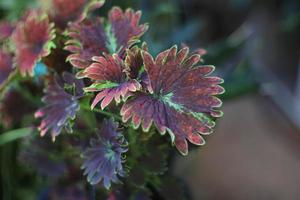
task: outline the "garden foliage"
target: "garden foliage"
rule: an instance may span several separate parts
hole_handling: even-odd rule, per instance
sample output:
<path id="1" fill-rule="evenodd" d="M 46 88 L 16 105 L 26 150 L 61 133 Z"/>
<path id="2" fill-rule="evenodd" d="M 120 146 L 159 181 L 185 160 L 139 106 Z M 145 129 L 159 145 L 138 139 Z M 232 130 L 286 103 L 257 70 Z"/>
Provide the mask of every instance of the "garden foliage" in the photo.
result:
<path id="1" fill-rule="evenodd" d="M 146 198 L 162 193 L 165 178 L 158 178 L 166 172 L 168 158 L 173 146 L 183 155 L 187 155 L 190 144 L 199 145 L 205 144 L 204 137 L 212 132 L 215 125 L 215 119 L 221 117 L 222 113 L 219 108 L 223 102 L 216 96 L 223 93 L 222 79 L 213 75 L 214 66 L 202 64 L 202 51 L 192 51 L 185 45 L 181 47 L 173 46 L 155 56 L 141 39 L 148 29 L 148 24 L 141 21 L 142 12 L 129 9 L 124 10 L 114 6 L 105 17 L 96 16 L 94 10 L 101 12 L 104 0 L 46 0 L 38 8 L 27 10 L 17 22 L 6 21 L 0 22 L 0 62 L 1 120 L 7 121 L 2 127 L 8 130 L 16 126 L 33 127 L 30 136 L 22 142 L 23 151 L 20 157 L 44 176 L 49 170 L 52 178 L 63 176 L 84 185 L 81 176 L 72 174 L 77 172 L 80 164 L 88 183 L 111 199 L 122 199 L 121 196 L 135 199 Z M 14 104 L 14 98 L 24 98 L 22 105 Z M 85 193 L 84 188 L 73 185 L 71 189 Z M 56 184 L 51 195 L 58 195 Z M 37 130 L 43 138 L 35 138 Z M 25 114 L 26 120 L 19 121 Z M 25 106 L 29 109 L 19 109 Z M 160 24 L 151 24 L 155 27 Z M 42 160 L 42 165 L 37 160 Z"/>

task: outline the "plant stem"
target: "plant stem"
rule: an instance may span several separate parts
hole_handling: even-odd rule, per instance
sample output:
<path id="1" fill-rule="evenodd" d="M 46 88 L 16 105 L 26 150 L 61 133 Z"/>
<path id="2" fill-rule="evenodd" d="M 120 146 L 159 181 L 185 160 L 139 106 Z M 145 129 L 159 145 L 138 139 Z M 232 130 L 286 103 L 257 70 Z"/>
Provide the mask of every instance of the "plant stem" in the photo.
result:
<path id="1" fill-rule="evenodd" d="M 8 85 L 12 83 L 16 78 L 18 74 L 18 70 L 16 70 L 12 72 L 9 76 L 0 86 L 0 95 L 2 95 L 2 94 Z"/>
<path id="2" fill-rule="evenodd" d="M 16 140 L 27 136 L 33 133 L 34 129 L 32 127 L 28 127 L 26 128 L 22 128 L 13 130 L 3 133 L 1 133 L 0 138 L 0 146 L 1 146 L 8 143 Z"/>
<path id="3" fill-rule="evenodd" d="M 96 200 L 96 190 L 94 185 L 92 185 L 90 191 L 90 200 Z"/>
<path id="4" fill-rule="evenodd" d="M 80 105 L 81 107 L 82 108 L 86 110 L 92 111 L 105 115 L 109 117 L 112 117 L 117 120 L 122 122 L 122 118 L 120 116 L 116 115 L 116 114 L 101 110 L 102 109 L 98 109 L 96 108 L 92 109 L 88 106 L 84 105 Z"/>

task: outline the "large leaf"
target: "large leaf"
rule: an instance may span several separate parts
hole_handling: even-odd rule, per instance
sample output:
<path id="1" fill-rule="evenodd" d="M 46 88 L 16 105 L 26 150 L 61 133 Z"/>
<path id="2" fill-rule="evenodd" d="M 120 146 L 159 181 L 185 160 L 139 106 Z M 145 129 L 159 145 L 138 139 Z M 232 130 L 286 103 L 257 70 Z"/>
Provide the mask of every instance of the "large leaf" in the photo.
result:
<path id="1" fill-rule="evenodd" d="M 20 21 L 17 26 L 12 36 L 13 41 L 16 49 L 15 62 L 21 73 L 24 77 L 27 74 L 33 75 L 33 70 L 35 65 L 41 58 L 46 56 L 50 54 L 50 50 L 55 46 L 52 40 L 56 37 L 55 36 L 53 27 L 54 25 L 50 23 L 48 17 L 43 13 L 34 10 L 29 12 L 25 17 L 25 19 Z"/>
<path id="2" fill-rule="evenodd" d="M 220 117 L 223 113 L 216 108 L 221 106 L 221 101 L 213 95 L 224 93 L 224 89 L 218 85 L 224 81 L 220 78 L 208 75 L 214 70 L 213 66 L 196 66 L 202 57 L 198 54 L 188 56 L 189 48 L 184 48 L 177 52 L 177 47 L 175 46 L 157 55 L 155 61 L 147 51 L 143 51 L 144 65 L 148 75 L 150 83 L 149 89 L 151 94 L 144 92 L 140 93 L 123 105 L 121 112 L 124 122 L 128 121 L 131 117 L 134 126 L 137 127 L 141 124 L 143 129 L 147 131 L 153 122 L 162 134 L 168 132 L 171 136 L 172 141 L 180 152 L 185 156 L 188 152 L 188 147 L 187 140 L 196 145 L 202 145 L 205 143 L 202 135 L 206 135 L 212 132 L 212 128 L 215 124 L 211 117 Z"/>
<path id="3" fill-rule="evenodd" d="M 92 57 L 97 56 L 102 56 L 103 53 L 107 53 L 112 54 L 116 53 L 122 58 L 124 58 L 126 49 L 136 43 L 141 36 L 145 33 L 148 28 L 149 27 L 145 24 L 140 25 L 139 23 L 141 15 L 141 11 L 135 12 L 131 9 L 127 9 L 124 13 L 119 7 L 114 7 L 109 13 L 109 18 L 107 24 L 102 18 L 86 19 L 79 23 L 73 23 L 69 29 L 68 34 L 71 38 L 67 43 L 66 49 L 72 53 L 68 58 L 72 65 L 77 68 L 83 69 L 89 66 L 92 61 Z"/>

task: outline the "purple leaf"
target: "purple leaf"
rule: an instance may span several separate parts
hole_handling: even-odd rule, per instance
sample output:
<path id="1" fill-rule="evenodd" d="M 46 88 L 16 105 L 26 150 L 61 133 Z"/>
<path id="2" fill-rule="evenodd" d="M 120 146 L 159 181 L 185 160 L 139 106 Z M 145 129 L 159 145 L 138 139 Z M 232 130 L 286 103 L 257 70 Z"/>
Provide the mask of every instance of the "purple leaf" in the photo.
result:
<path id="1" fill-rule="evenodd" d="M 12 65 L 13 65 L 12 61 L 12 57 L 11 55 L 7 53 L 3 50 L 0 49 L 0 85 L 7 79 L 9 75 L 12 71 L 13 70 Z"/>
<path id="2" fill-rule="evenodd" d="M 50 18 L 55 24 L 57 26 L 62 29 L 64 29 L 67 27 L 68 23 L 74 22 L 78 22 L 84 19 L 88 13 L 94 10 L 99 8 L 104 4 L 104 0 L 45 0 L 49 2 L 43 4 L 47 6 L 47 8 L 45 8 L 49 14 Z"/>
<path id="3" fill-rule="evenodd" d="M 87 177 L 88 182 L 93 185 L 101 182 L 105 188 L 109 189 L 111 185 L 111 182 L 117 183 L 119 180 L 118 176 L 124 176 L 125 173 L 123 169 L 122 163 L 124 162 L 124 158 L 122 156 L 123 153 L 127 152 L 127 142 L 124 137 L 121 133 L 117 131 L 119 125 L 111 120 L 104 119 L 101 129 L 97 135 L 97 138 L 92 138 L 90 141 L 90 147 L 87 148 L 83 154 L 84 161 L 82 167 L 84 169 L 84 173 Z"/>
<path id="4" fill-rule="evenodd" d="M 101 109 L 104 109 L 114 98 L 117 103 L 121 102 L 121 98 L 126 99 L 131 93 L 136 91 L 140 89 L 141 85 L 134 79 L 128 79 L 125 72 L 124 73 L 125 66 L 124 62 L 116 54 L 112 56 L 105 53 L 104 57 L 93 57 L 94 63 L 84 70 L 83 73 L 85 77 L 89 78 L 96 83 L 92 85 L 88 88 L 86 88 L 86 91 L 91 91 L 95 92 L 100 91 L 96 96 L 93 102 L 91 107 L 93 108 L 101 101 Z"/>
<path id="5" fill-rule="evenodd" d="M 17 25 L 12 37 L 14 44 L 16 48 L 15 62 L 21 73 L 24 77 L 28 73 L 33 76 L 33 69 L 35 65 L 41 58 L 46 56 L 50 54 L 50 49 L 55 46 L 52 41 L 55 36 L 53 26 L 53 24 L 49 23 L 48 17 L 44 14 L 39 11 L 33 11 L 29 12 L 25 18 L 24 21 L 20 21 Z"/>
<path id="6" fill-rule="evenodd" d="M 92 61 L 92 57 L 97 56 L 102 56 L 103 53 L 113 54 L 116 53 L 122 58 L 124 58 L 126 49 L 131 46 L 135 43 L 138 42 L 138 38 L 142 36 L 147 30 L 148 26 L 144 24 L 140 25 L 139 23 L 141 15 L 141 11 L 135 12 L 131 9 L 127 9 L 124 13 L 119 7 L 114 7 L 109 13 L 108 22 L 105 26 L 104 20 L 100 18 L 90 19 L 83 20 L 82 22 L 72 24 L 69 30 L 68 34 L 71 38 L 67 43 L 66 49 L 73 53 L 66 59 L 75 67 L 80 69 L 84 69 L 90 65 Z"/>
<path id="7" fill-rule="evenodd" d="M 179 151 L 185 156 L 188 152 L 188 147 L 187 140 L 196 145 L 202 145 L 205 143 L 202 136 L 211 133 L 212 128 L 215 124 L 211 117 L 218 117 L 222 116 L 222 112 L 216 109 L 221 106 L 221 101 L 213 95 L 223 94 L 224 90 L 219 84 L 224 81 L 218 77 L 208 76 L 214 70 L 214 66 L 196 66 L 200 59 L 200 55 L 196 54 L 188 56 L 189 48 L 184 48 L 177 52 L 177 47 L 175 46 L 157 55 L 155 61 L 147 51 L 143 51 L 144 65 L 148 75 L 150 83 L 150 90 L 151 94 L 145 93 L 140 93 L 123 105 L 121 112 L 124 122 L 128 121 L 131 117 L 134 126 L 137 127 L 141 124 L 143 129 L 147 131 L 153 122 L 161 134 L 169 133 L 173 142 Z"/>
<path id="8" fill-rule="evenodd" d="M 1 21 L 0 24 L 0 41 L 2 41 L 9 38 L 14 30 L 15 28 L 15 24 L 11 23 L 7 21 Z"/>
<path id="9" fill-rule="evenodd" d="M 83 93 L 83 82 L 75 78 L 72 74 L 65 72 L 63 75 L 63 81 L 59 77 L 55 77 L 55 79 L 51 80 L 46 89 L 46 94 L 43 98 L 43 101 L 46 105 L 35 113 L 35 117 L 42 117 L 42 121 L 39 127 L 40 133 L 43 137 L 49 130 L 53 140 L 55 140 L 55 137 L 60 134 L 63 128 L 70 132 L 71 128 L 68 120 L 75 118 L 76 114 L 80 107 L 78 102 L 78 98 L 82 97 Z M 68 88 L 72 90 L 72 94 L 65 91 L 65 88 Z"/>

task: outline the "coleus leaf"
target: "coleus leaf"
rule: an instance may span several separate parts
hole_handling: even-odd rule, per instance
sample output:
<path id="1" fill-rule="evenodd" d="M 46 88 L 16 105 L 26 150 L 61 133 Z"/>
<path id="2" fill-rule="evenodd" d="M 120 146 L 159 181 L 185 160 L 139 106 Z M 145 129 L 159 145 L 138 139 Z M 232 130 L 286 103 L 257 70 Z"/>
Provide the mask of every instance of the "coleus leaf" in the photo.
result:
<path id="1" fill-rule="evenodd" d="M 109 189 L 111 185 L 111 182 L 119 182 L 118 176 L 124 176 L 125 174 L 122 164 L 125 160 L 122 154 L 128 151 L 128 147 L 127 149 L 128 144 L 121 132 L 118 131 L 118 123 L 111 120 L 104 119 L 102 126 L 97 137 L 90 140 L 90 146 L 84 151 L 82 155 L 84 162 L 81 168 L 84 169 L 84 173 L 87 177 L 88 182 L 93 185 L 101 182 L 105 188 Z"/>
<path id="2" fill-rule="evenodd" d="M 139 23 L 141 16 L 141 11 L 134 12 L 132 9 L 128 9 L 124 12 L 118 7 L 114 7 L 109 13 L 109 21 L 111 25 L 111 30 L 117 42 L 117 51 L 121 57 L 124 57 L 126 48 L 131 46 L 137 42 L 138 42 L 138 38 L 139 38 L 147 31 L 148 27 L 148 25 L 144 24 L 140 25 Z"/>
<path id="3" fill-rule="evenodd" d="M 85 20 L 80 23 L 75 23 L 70 27 L 68 35 L 73 39 L 67 41 L 65 49 L 73 53 L 67 57 L 67 61 L 68 61 L 75 67 L 80 69 L 84 69 L 90 65 L 92 57 L 100 54 L 107 51 L 105 44 L 107 39 L 105 33 L 103 25 L 102 27 L 102 22 L 100 18 L 92 20 Z"/>
<path id="4" fill-rule="evenodd" d="M 46 0 L 43 4 L 45 8 L 49 14 L 51 21 L 53 21 L 58 28 L 64 29 L 67 27 L 68 23 L 73 22 L 78 22 L 84 19 L 88 13 L 94 10 L 99 8 L 103 5 L 105 1 L 103 0 Z"/>
<path id="5" fill-rule="evenodd" d="M 130 78 L 135 79 L 140 78 L 141 74 L 143 71 L 143 65 L 142 50 L 147 51 L 148 51 L 148 48 L 146 43 L 142 43 L 142 48 L 140 48 L 137 46 L 133 46 L 132 48 L 126 49 L 125 66 L 125 70 L 124 70 Z"/>
<path id="6" fill-rule="evenodd" d="M 202 57 L 203 56 L 207 54 L 207 51 L 203 48 L 198 48 L 194 50 L 193 49 L 193 53 L 196 53 Z M 189 46 L 185 43 L 181 43 L 181 47 L 184 48 Z"/>
<path id="7" fill-rule="evenodd" d="M 69 121 L 70 119 L 74 119 L 76 117 L 76 113 L 80 108 L 79 104 L 78 99 L 83 96 L 83 81 L 75 78 L 71 73 L 65 72 L 63 75 L 63 79 L 61 79 L 57 76 L 52 80 L 50 82 L 47 87 L 45 92 L 46 94 L 42 100 L 46 105 L 40 109 L 35 113 L 35 118 L 41 117 L 43 118 L 41 123 L 39 127 L 40 135 L 44 136 L 49 130 L 53 140 L 55 140 L 55 137 L 60 134 L 64 127 L 68 132 L 72 132 Z M 69 94 L 66 90 L 69 90 Z"/>
<path id="8" fill-rule="evenodd" d="M 125 58 L 125 50 L 132 45 L 137 42 L 139 37 L 140 37 L 145 33 L 148 28 L 149 27 L 145 24 L 140 25 L 139 23 L 141 15 L 141 11 L 135 12 L 131 9 L 127 9 L 124 13 L 119 7 L 114 7 L 109 13 L 109 18 L 107 24 L 103 19 L 99 18 L 91 19 L 86 19 L 79 23 L 73 23 L 70 28 L 68 34 L 71 39 L 65 44 L 67 44 L 65 48 L 72 53 L 67 59 L 75 67 L 80 69 L 84 69 L 90 65 L 92 61 L 92 57 L 96 56 L 100 56 L 104 53 L 110 54 L 117 53 L 121 58 Z"/>
<path id="9" fill-rule="evenodd" d="M 0 42 L 4 40 L 9 38 L 11 35 L 15 27 L 15 24 L 7 21 L 1 21 L 0 24 Z"/>
<path id="10" fill-rule="evenodd" d="M 33 75 L 33 69 L 36 63 L 42 58 L 50 54 L 51 48 L 56 47 L 52 41 L 55 37 L 54 31 L 53 27 L 54 25 L 50 23 L 48 18 L 45 14 L 40 11 L 32 10 L 26 16 L 24 20 L 20 21 L 17 25 L 15 30 L 12 36 L 13 41 L 16 48 L 15 63 L 19 69 L 21 74 L 24 76 L 28 73 L 28 74 Z"/>
<path id="11" fill-rule="evenodd" d="M 148 76 L 146 72 L 145 72 L 142 54 L 142 51 L 148 51 L 148 48 L 146 43 L 145 42 L 142 44 L 142 48 L 137 47 L 139 46 L 134 46 L 131 48 L 126 50 L 125 64 L 125 68 L 124 71 L 127 75 L 129 77 L 133 79 L 136 79 L 141 83 L 142 87 L 142 88 L 150 90 L 149 89 L 150 85 Z"/>
<path id="12" fill-rule="evenodd" d="M 86 91 L 99 92 L 96 96 L 91 106 L 93 109 L 101 100 L 101 108 L 104 109 L 114 98 L 117 103 L 121 102 L 121 97 L 124 99 L 128 98 L 131 94 L 131 92 L 135 92 L 141 88 L 141 86 L 137 80 L 133 79 L 128 79 L 124 71 L 125 65 L 122 59 L 116 54 L 112 55 L 104 54 L 104 57 L 93 57 L 94 62 L 87 68 L 83 72 L 84 76 L 96 82 L 86 89 Z"/>
<path id="13" fill-rule="evenodd" d="M 0 85 L 6 80 L 11 72 L 12 72 L 13 68 L 12 56 L 4 50 L 0 49 Z"/>
<path id="14" fill-rule="evenodd" d="M 121 114 L 124 122 L 128 121 L 131 117 L 134 126 L 138 127 L 141 123 L 143 130 L 148 131 L 153 121 L 161 134 L 168 132 L 171 136 L 172 141 L 180 152 L 185 156 L 188 152 L 188 147 L 187 140 L 196 145 L 203 145 L 205 142 L 202 136 L 211 133 L 212 128 L 215 124 L 211 117 L 218 117 L 222 116 L 222 112 L 216 109 L 221 106 L 222 102 L 214 95 L 220 94 L 225 91 L 219 84 L 223 82 L 221 78 L 208 75 L 214 70 L 214 66 L 196 66 L 200 59 L 200 55 L 196 54 L 188 56 L 189 48 L 184 48 L 177 52 L 177 47 L 173 46 L 172 48 L 160 53 L 155 60 L 147 51 L 143 51 L 144 65 L 150 81 L 150 94 L 145 92 L 141 92 L 124 104 L 121 110 Z"/>

